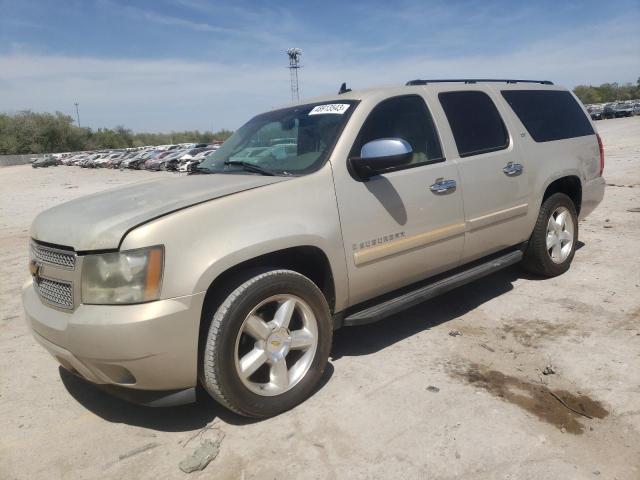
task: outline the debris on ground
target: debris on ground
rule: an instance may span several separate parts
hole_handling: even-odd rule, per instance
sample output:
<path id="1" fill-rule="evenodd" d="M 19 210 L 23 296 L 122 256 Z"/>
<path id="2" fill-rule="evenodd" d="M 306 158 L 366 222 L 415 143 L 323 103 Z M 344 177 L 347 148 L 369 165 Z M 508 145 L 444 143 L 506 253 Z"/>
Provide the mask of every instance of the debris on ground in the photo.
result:
<path id="1" fill-rule="evenodd" d="M 636 213 L 640 213 L 640 207 L 636 207 L 628 209 L 627 208 L 627 212 Z"/>
<path id="2" fill-rule="evenodd" d="M 593 417 L 582 411 L 580 411 L 570 406 L 559 396 L 553 392 L 549 390 L 549 394 L 555 398 L 557 400 L 566 408 L 572 412 L 576 414 L 580 415 L 591 420 L 593 419 Z"/>
<path id="3" fill-rule="evenodd" d="M 434 393 L 437 393 L 441 390 L 437 387 L 432 385 L 429 385 L 426 389 L 426 390 Z"/>
<path id="4" fill-rule="evenodd" d="M 460 336 L 462 336 L 462 332 L 461 332 L 458 330 L 453 330 L 449 332 L 449 336 L 455 337 Z"/>
<path id="5" fill-rule="evenodd" d="M 543 374 L 546 375 L 551 375 L 556 373 L 555 369 L 550 365 L 547 365 L 542 371 Z"/>
<path id="6" fill-rule="evenodd" d="M 186 473 L 191 473 L 195 471 L 201 471 L 205 469 L 210 462 L 216 458 L 219 452 L 221 443 L 224 437 L 224 433 L 218 430 L 210 430 L 216 434 L 214 438 L 207 438 L 202 440 L 200 444 L 191 455 L 188 456 L 179 463 L 179 469 Z"/>
<path id="7" fill-rule="evenodd" d="M 152 442 L 132 450 L 119 456 L 119 460 L 121 461 L 126 459 L 157 447 L 159 444 L 156 442 Z"/>
<path id="8" fill-rule="evenodd" d="M 483 343 L 479 345 L 481 346 L 481 347 L 493 353 L 494 351 L 495 353 L 495 350 L 487 345 Z"/>

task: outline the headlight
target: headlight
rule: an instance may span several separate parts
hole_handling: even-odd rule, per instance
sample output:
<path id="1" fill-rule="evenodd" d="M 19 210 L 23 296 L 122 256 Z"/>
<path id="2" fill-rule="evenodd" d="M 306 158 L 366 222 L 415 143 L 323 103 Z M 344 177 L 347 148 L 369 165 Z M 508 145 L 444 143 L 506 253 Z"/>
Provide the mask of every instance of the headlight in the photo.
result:
<path id="1" fill-rule="evenodd" d="M 146 302 L 158 299 L 162 280 L 164 249 L 160 246 L 148 248 L 112 253 L 85 256 L 82 265 L 82 302 L 86 304 L 130 304 Z"/>

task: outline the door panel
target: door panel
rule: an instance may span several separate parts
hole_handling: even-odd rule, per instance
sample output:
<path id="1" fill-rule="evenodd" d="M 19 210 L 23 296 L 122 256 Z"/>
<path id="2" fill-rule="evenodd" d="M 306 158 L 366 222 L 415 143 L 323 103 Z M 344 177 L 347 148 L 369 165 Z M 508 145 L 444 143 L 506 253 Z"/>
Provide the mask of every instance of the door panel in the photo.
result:
<path id="1" fill-rule="evenodd" d="M 463 261 L 469 261 L 498 250 L 512 246 L 526 239 L 528 204 L 528 182 L 527 167 L 516 149 L 510 147 L 503 151 L 459 159 L 458 165 L 464 190 L 463 196 L 464 200 L 468 238 L 464 250 Z M 509 176 L 502 171 L 511 162 L 523 165 L 523 171 L 519 175 Z"/>
<path id="2" fill-rule="evenodd" d="M 402 138 L 410 143 L 414 151 L 414 163 L 404 168 L 373 176 L 367 181 L 360 181 L 349 174 L 346 168 L 347 158 L 331 159 L 337 172 L 334 178 L 349 277 L 351 305 L 404 286 L 454 267 L 459 263 L 464 243 L 465 224 L 461 188 L 438 188 L 446 179 L 460 185 L 456 163 L 443 159 L 439 140 L 423 98 L 418 96 L 425 114 L 419 114 L 406 104 L 397 109 L 387 107 L 375 125 L 371 125 L 385 100 L 374 107 L 363 104 L 359 108 L 371 108 L 371 113 L 361 128 L 350 155 L 357 154 L 362 143 L 377 138 L 393 137 Z M 432 132 L 425 137 L 425 129 Z"/>
<path id="3" fill-rule="evenodd" d="M 467 262 L 501 249 L 517 244 L 526 238 L 529 190 L 528 179 L 528 166 L 519 144 L 515 143 L 510 133 L 514 127 L 503 120 L 507 118 L 486 91 L 475 89 L 473 90 L 440 92 L 438 96 L 455 138 L 458 154 L 456 159 L 462 184 L 467 236 L 462 261 Z"/>
<path id="4" fill-rule="evenodd" d="M 434 194 L 429 187 L 439 178 L 452 179 L 459 183 L 456 166 L 445 162 L 378 176 L 367 182 L 339 182 L 336 186 L 349 275 L 351 304 L 396 289 L 458 265 L 463 248 L 465 224 L 462 203 L 462 195 L 458 189 L 446 194 Z"/>

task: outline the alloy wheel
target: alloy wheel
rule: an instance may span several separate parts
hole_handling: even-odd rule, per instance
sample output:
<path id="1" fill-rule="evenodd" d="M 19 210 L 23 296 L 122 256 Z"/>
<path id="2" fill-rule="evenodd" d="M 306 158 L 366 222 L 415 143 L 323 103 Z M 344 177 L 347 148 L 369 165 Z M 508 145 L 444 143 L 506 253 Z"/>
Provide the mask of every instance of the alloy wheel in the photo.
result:
<path id="1" fill-rule="evenodd" d="M 264 396 L 272 396 L 279 395 L 288 391 L 304 378 L 314 359 L 318 344 L 318 327 L 316 317 L 308 304 L 297 296 L 285 294 L 273 296 L 266 299 L 253 309 L 245 319 L 236 338 L 235 353 L 236 372 L 245 387 L 254 393 Z"/>
<path id="2" fill-rule="evenodd" d="M 552 261 L 559 264 L 564 262 L 568 258 L 572 251 L 574 238 L 574 223 L 570 211 L 565 207 L 561 206 L 556 209 L 549 218 L 547 226 L 546 245 L 547 251 Z"/>

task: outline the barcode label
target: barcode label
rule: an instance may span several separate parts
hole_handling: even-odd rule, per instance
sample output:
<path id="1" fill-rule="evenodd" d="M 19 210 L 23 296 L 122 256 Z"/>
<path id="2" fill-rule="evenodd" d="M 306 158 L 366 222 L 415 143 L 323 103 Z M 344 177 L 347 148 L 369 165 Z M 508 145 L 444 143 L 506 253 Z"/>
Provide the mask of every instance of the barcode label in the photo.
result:
<path id="1" fill-rule="evenodd" d="M 324 105 L 319 105 L 313 108 L 309 113 L 309 115 L 324 114 L 344 114 L 347 110 L 351 104 L 326 104 Z"/>

